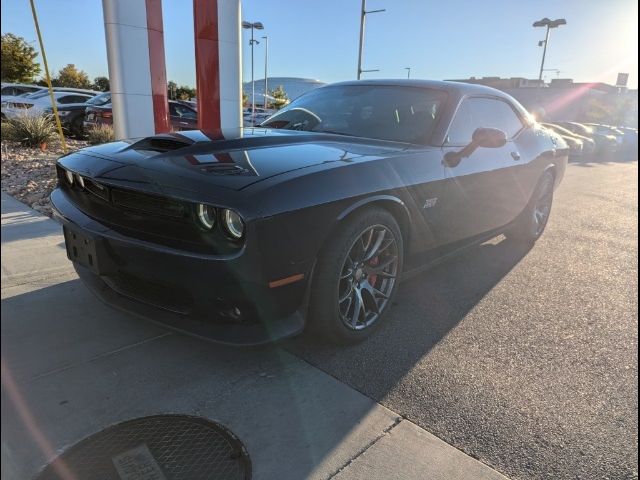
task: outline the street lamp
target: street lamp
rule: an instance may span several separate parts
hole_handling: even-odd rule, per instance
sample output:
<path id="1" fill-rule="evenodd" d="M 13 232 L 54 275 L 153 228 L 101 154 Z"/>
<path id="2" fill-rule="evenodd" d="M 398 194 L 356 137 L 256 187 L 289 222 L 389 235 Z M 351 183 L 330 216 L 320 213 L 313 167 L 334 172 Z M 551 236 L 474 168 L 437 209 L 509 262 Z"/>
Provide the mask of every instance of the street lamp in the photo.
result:
<path id="1" fill-rule="evenodd" d="M 549 38 L 550 33 L 550 29 L 557 28 L 562 25 L 566 25 L 566 20 L 562 18 L 561 19 L 551 20 L 546 17 L 542 19 L 533 23 L 533 27 L 546 27 L 546 33 L 544 41 L 539 42 L 539 46 L 544 45 L 543 53 L 539 75 L 538 82 L 538 86 L 540 89 L 544 69 L 544 65 Z"/>
<path id="2" fill-rule="evenodd" d="M 252 123 L 255 118 L 255 94 L 254 71 L 254 50 L 253 48 L 254 44 L 259 44 L 260 41 L 254 40 L 254 29 L 261 30 L 265 29 L 261 22 L 251 22 L 243 21 L 241 26 L 245 29 L 251 29 L 251 38 L 249 43 L 251 47 L 251 72 L 252 94 Z"/>
<path id="3" fill-rule="evenodd" d="M 411 71 L 411 67 L 406 67 L 403 69 L 407 70 L 407 79 L 411 78 L 410 77 Z"/>
<path id="4" fill-rule="evenodd" d="M 369 72 L 375 72 L 380 70 L 375 69 L 373 70 L 363 70 L 362 67 L 363 49 L 365 26 L 365 18 L 367 14 L 374 13 L 385 12 L 385 9 L 366 11 L 366 0 L 362 0 L 361 12 L 360 27 L 359 53 L 358 58 L 358 62 L 357 79 L 360 80 L 362 73 Z"/>
<path id="5" fill-rule="evenodd" d="M 268 102 L 267 98 L 268 94 L 268 82 L 267 78 L 268 74 L 268 36 L 261 36 L 265 41 L 265 65 L 264 90 L 263 105 L 266 111 L 268 107 Z"/>

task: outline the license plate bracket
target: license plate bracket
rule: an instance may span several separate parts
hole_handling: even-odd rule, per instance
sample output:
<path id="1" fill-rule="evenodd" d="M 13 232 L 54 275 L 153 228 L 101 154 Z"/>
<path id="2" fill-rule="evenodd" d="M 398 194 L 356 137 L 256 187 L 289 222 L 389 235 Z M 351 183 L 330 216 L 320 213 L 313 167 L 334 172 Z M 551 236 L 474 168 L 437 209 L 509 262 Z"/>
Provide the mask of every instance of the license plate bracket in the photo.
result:
<path id="1" fill-rule="evenodd" d="M 99 240 L 92 236 L 82 232 L 64 226 L 63 230 L 65 241 L 67 256 L 72 262 L 75 262 L 99 275 L 104 273 L 101 267 L 101 260 Z"/>

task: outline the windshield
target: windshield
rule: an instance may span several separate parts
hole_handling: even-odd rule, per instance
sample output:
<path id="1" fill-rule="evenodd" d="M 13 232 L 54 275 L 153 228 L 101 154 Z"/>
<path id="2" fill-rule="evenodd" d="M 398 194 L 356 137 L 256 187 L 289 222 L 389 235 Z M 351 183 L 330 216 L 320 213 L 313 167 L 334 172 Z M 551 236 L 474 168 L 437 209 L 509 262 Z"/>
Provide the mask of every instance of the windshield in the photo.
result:
<path id="1" fill-rule="evenodd" d="M 111 102 L 111 97 L 110 92 L 107 92 L 96 96 L 92 98 L 86 102 L 87 104 L 92 105 L 99 106 L 107 104 Z"/>
<path id="2" fill-rule="evenodd" d="M 43 89 L 30 94 L 26 95 L 26 98 L 33 99 L 35 99 L 43 97 L 49 94 L 49 90 L 47 89 Z"/>
<path id="3" fill-rule="evenodd" d="M 425 88 L 372 85 L 340 85 L 315 89 L 300 97 L 261 124 L 263 127 L 283 129 L 331 133 L 352 136 L 419 144 L 426 143 L 430 137 L 446 98 L 445 91 Z"/>

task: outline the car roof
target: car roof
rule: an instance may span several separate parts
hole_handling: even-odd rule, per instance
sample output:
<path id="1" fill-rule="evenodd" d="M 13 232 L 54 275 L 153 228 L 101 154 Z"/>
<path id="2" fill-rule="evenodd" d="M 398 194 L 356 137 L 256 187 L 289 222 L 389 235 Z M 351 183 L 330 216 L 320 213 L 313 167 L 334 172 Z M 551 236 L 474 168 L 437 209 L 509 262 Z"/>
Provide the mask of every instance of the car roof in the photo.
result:
<path id="1" fill-rule="evenodd" d="M 104 92 L 87 89 L 74 88 L 62 87 L 53 87 L 53 90 L 57 92 L 64 92 L 83 93 L 87 94 L 96 95 Z"/>
<path id="2" fill-rule="evenodd" d="M 482 95 L 482 94 L 502 97 L 512 99 L 508 94 L 494 88 L 483 85 L 452 81 L 422 80 L 424 79 L 373 79 L 369 80 L 359 80 L 342 82 L 329 84 L 320 88 L 325 88 L 338 85 L 361 85 L 384 86 L 397 86 L 414 87 L 438 89 L 453 92 L 461 93 L 465 95 L 476 94 Z"/>
<path id="3" fill-rule="evenodd" d="M 2 82 L 1 87 L 9 87 L 13 86 L 22 87 L 41 88 L 47 88 L 42 86 L 32 84 L 18 83 L 13 83 L 7 82 L 9 83 Z"/>

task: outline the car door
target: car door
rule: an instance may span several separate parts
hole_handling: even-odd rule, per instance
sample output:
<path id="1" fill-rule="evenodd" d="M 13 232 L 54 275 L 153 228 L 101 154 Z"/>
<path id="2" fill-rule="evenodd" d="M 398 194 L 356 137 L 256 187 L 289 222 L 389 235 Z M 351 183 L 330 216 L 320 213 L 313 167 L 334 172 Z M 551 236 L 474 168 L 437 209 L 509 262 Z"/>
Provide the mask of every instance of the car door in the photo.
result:
<path id="1" fill-rule="evenodd" d="M 526 205 L 530 194 L 526 179 L 528 165 L 534 158 L 530 157 L 534 151 L 529 144 L 526 131 L 530 128 L 506 99 L 488 96 L 471 96 L 462 100 L 451 122 L 443 150 L 443 156 L 450 152 L 457 152 L 470 143 L 474 131 L 478 128 L 496 128 L 506 133 L 507 141 L 504 146 L 496 148 L 478 148 L 457 164 L 444 163 L 446 183 L 441 201 L 441 229 L 440 238 L 442 243 L 452 243 L 479 235 L 506 225 L 515 219 Z"/>

